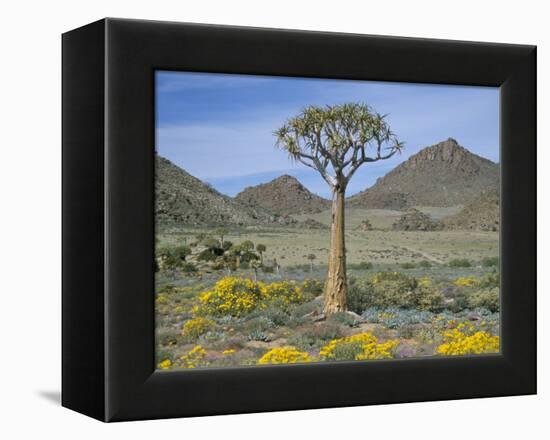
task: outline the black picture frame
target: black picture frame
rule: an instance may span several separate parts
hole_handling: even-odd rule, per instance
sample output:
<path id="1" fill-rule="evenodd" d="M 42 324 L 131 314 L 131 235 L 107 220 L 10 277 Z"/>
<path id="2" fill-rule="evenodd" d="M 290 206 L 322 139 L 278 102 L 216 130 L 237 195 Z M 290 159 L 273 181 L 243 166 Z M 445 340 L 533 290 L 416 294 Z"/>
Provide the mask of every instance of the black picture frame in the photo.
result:
<path id="1" fill-rule="evenodd" d="M 62 405 L 103 421 L 113 421 L 421 401 L 536 394 L 536 46 L 434 40 L 116 19 L 105 19 L 63 34 L 63 276 L 63 341 Z M 501 181 L 501 354 L 488 356 L 211 369 L 171 372 L 155 372 L 154 345 L 154 70 L 166 70 L 470 85 L 500 87 Z"/>

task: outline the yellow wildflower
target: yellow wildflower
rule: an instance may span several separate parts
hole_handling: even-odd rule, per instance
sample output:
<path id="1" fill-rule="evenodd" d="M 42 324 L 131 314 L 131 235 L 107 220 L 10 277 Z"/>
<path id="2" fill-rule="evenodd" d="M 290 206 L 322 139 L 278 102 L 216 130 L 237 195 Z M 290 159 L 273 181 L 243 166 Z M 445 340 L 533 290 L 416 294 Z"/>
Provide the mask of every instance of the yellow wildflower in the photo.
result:
<path id="1" fill-rule="evenodd" d="M 328 344 L 321 348 L 319 355 L 325 360 L 338 359 L 338 352 L 348 349 L 355 360 L 380 359 L 393 358 L 393 349 L 399 344 L 399 340 L 391 340 L 384 343 L 379 343 L 377 338 L 371 333 L 362 333 L 354 335 L 332 340 Z"/>
<path id="2" fill-rule="evenodd" d="M 169 369 L 172 365 L 172 364 L 171 360 L 167 359 L 164 360 L 157 364 L 157 367 L 160 369 Z"/>
<path id="3" fill-rule="evenodd" d="M 202 346 L 198 345 L 191 350 L 186 354 L 180 357 L 181 363 L 182 368 L 196 368 L 197 366 L 201 366 L 201 363 L 206 355 L 206 351 Z"/>
<path id="4" fill-rule="evenodd" d="M 499 336 L 492 336 L 489 332 L 479 331 L 469 335 L 461 330 L 460 325 L 456 328 L 444 333 L 445 342 L 437 347 L 437 353 L 441 355 L 464 355 L 490 353 L 498 353 L 500 349 L 500 343 Z M 466 326 L 462 328 L 470 328 Z"/>
<path id="5" fill-rule="evenodd" d="M 261 357 L 257 362 L 259 364 L 279 364 L 298 363 L 311 362 L 315 360 L 306 352 L 302 352 L 298 350 L 292 346 L 285 346 L 272 349 Z"/>
<path id="6" fill-rule="evenodd" d="M 200 316 L 187 321 L 183 326 L 182 331 L 182 335 L 193 338 L 197 338 L 202 335 L 214 329 L 215 323 L 211 320 Z"/>

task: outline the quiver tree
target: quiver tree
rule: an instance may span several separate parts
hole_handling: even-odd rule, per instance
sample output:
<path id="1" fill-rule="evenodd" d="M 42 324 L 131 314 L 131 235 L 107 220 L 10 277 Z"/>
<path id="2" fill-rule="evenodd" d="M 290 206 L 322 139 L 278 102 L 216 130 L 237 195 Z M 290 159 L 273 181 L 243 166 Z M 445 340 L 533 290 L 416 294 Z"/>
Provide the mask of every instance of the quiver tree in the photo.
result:
<path id="1" fill-rule="evenodd" d="M 256 246 L 256 250 L 260 255 L 260 262 L 263 267 L 263 254 L 266 250 L 267 249 L 265 245 L 263 244 L 257 244 Z"/>
<path id="2" fill-rule="evenodd" d="M 348 183 L 359 167 L 365 163 L 388 159 L 401 150 L 403 145 L 391 130 L 385 119 L 386 115 L 380 115 L 367 105 L 351 103 L 333 106 L 320 107 L 312 106 L 306 108 L 297 116 L 289 120 L 275 132 L 278 146 L 288 152 L 290 158 L 317 171 L 330 187 L 332 195 L 331 238 L 323 313 L 327 316 L 337 312 L 347 311 L 347 288 L 345 242 L 345 194 Z"/>
<path id="3" fill-rule="evenodd" d="M 310 262 L 310 273 L 313 273 L 313 263 L 316 258 L 316 255 L 314 254 L 309 254 L 308 253 L 307 258 Z"/>

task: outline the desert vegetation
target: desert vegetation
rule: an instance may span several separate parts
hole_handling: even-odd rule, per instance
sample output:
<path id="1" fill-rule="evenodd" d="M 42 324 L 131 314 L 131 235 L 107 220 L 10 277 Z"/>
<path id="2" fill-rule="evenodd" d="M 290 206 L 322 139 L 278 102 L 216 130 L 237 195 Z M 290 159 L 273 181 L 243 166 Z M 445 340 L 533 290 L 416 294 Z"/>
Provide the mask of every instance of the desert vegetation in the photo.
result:
<path id="1" fill-rule="evenodd" d="M 155 299 L 157 315 L 157 368 L 169 370 L 193 368 L 329 361 L 395 359 L 423 356 L 447 356 L 495 353 L 499 351 L 499 279 L 496 236 L 484 236 L 485 246 L 455 252 L 443 231 L 423 232 L 423 240 L 419 240 L 417 232 L 396 232 L 389 226 L 386 230 L 370 231 L 366 234 L 383 234 L 397 247 L 382 250 L 374 240 L 368 254 L 360 237 L 366 233 L 362 230 L 350 231 L 347 299 L 348 311 L 323 316 L 326 263 L 319 256 L 320 242 L 328 242 L 329 230 L 312 230 L 297 235 L 293 229 L 259 230 L 244 228 L 227 228 L 223 234 L 223 244 L 219 233 L 175 228 L 162 229 L 159 235 L 157 258 L 157 289 Z M 350 219 L 361 223 L 364 213 L 352 213 Z M 417 251 L 410 254 L 401 242 L 410 243 Z M 431 237 L 425 234 L 444 234 Z M 455 236 L 455 241 L 465 237 Z"/>
<path id="2" fill-rule="evenodd" d="M 309 107 L 275 132 L 277 143 L 293 160 L 315 170 L 331 189 L 332 201 L 310 193 L 298 180 L 287 175 L 242 191 L 234 197 L 225 196 L 161 157 L 157 160 L 156 220 L 156 285 L 155 294 L 157 367 L 162 370 L 341 361 L 370 361 L 429 356 L 487 355 L 500 352 L 500 315 L 498 193 L 498 164 L 471 153 L 452 139 L 424 149 L 396 167 L 369 189 L 346 198 L 347 185 L 359 167 L 395 156 L 403 147 L 383 117 L 367 106 L 352 104 L 325 108 Z"/>

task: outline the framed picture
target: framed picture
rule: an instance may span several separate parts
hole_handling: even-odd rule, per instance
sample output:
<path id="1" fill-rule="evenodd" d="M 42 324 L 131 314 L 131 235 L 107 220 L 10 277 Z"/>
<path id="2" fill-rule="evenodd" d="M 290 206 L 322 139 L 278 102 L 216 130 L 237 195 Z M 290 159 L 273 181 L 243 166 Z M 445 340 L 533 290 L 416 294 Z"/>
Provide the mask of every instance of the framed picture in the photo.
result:
<path id="1" fill-rule="evenodd" d="M 529 394 L 536 393 L 536 47 L 529 46 L 111 19 L 105 19 L 63 34 L 63 405 L 103 421 L 113 421 Z"/>

